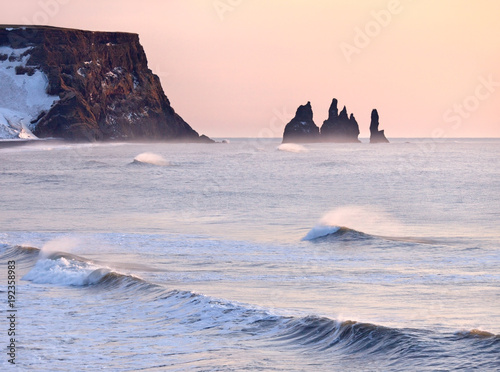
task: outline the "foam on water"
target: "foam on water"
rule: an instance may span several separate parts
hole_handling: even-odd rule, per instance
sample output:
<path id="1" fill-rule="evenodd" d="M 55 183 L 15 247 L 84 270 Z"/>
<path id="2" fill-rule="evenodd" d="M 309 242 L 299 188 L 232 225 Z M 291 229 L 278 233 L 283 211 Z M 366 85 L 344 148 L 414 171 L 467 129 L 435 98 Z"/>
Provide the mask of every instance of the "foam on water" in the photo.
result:
<path id="1" fill-rule="evenodd" d="M 279 145 L 277 149 L 281 151 L 296 153 L 305 153 L 309 151 L 309 150 L 302 145 L 293 143 L 287 143 Z"/>
<path id="2" fill-rule="evenodd" d="M 229 146 L 202 147 L 198 145 L 130 144 L 118 148 L 108 144 L 84 148 L 54 146 L 54 150 L 33 153 L 0 151 L 2 172 L 0 274 L 6 275 L 5 262 L 16 260 L 22 321 L 21 369 L 72 370 L 76 366 L 99 365 L 110 370 L 309 370 L 497 370 L 500 352 L 498 299 L 498 197 L 498 173 L 493 165 L 499 160 L 498 140 L 492 144 L 467 145 L 437 144 L 435 153 L 425 154 L 411 146 L 306 145 L 312 150 L 307 155 L 278 152 L 278 141 L 263 144 L 265 151 L 239 147 L 237 140 Z M 187 165 L 181 173 L 150 165 L 125 166 L 138 154 L 151 151 Z M 432 246 L 404 239 L 406 235 L 440 240 Z M 315 243 L 298 241 L 312 228 L 310 237 L 328 235 Z M 61 233 L 78 234 L 78 239 L 68 238 L 46 242 Z M 41 258 L 34 249 L 12 247 L 22 244 L 44 248 Z M 400 230 L 394 228 L 394 220 L 405 221 Z M 104 158 L 109 167 L 100 167 Z"/>
<path id="3" fill-rule="evenodd" d="M 41 249 L 19 246 L 14 248 L 14 254 L 35 254 L 37 258 L 36 262 L 31 269 L 22 279 L 40 284 L 53 284 L 65 286 L 83 286 L 99 284 L 117 284 L 125 280 L 138 281 L 142 280 L 138 277 L 120 273 L 108 266 L 70 253 L 78 249 L 84 244 L 83 240 L 75 236 L 62 236 L 50 240 L 43 245 Z"/>
<path id="4" fill-rule="evenodd" d="M 461 348 L 473 356 L 479 349 L 487 359 L 487 365 L 492 366 L 491 357 L 498 353 L 499 339 L 494 334 L 484 331 L 472 330 L 450 334 L 413 329 L 400 329 L 348 320 L 342 321 L 316 316 L 286 316 L 274 315 L 264 309 L 184 291 L 160 289 L 154 297 L 146 297 L 141 287 L 135 286 L 134 293 L 131 297 L 145 305 L 144 311 L 151 311 L 159 307 L 169 316 L 170 328 L 196 330 L 197 337 L 202 334 L 207 334 L 212 338 L 228 337 L 232 338 L 238 335 L 239 339 L 268 340 L 274 342 L 267 347 L 289 347 L 293 349 L 317 353 L 316 357 L 322 356 L 332 358 L 332 353 L 362 359 L 369 358 L 372 363 L 378 360 L 383 361 L 390 353 L 393 365 L 410 365 L 413 357 L 421 363 L 412 366 L 422 366 L 444 356 L 448 357 L 449 366 L 459 367 L 464 365 L 461 358 L 457 358 L 456 349 Z M 116 289 L 116 282 L 121 276 L 106 269 L 98 268 L 85 260 L 80 261 L 63 257 L 41 259 L 24 279 L 40 284 L 54 284 L 79 287 L 99 284 L 103 290 Z M 152 318 L 148 315 L 141 319 L 141 324 L 151 332 L 155 330 L 160 319 Z M 157 333 L 155 337 L 161 339 L 166 336 Z"/>
<path id="5" fill-rule="evenodd" d="M 139 163 L 155 165 L 160 166 L 169 166 L 173 165 L 172 163 L 168 161 L 164 158 L 161 155 L 150 152 L 145 152 L 138 155 L 134 158 L 134 163 Z"/>
<path id="6" fill-rule="evenodd" d="M 94 271 L 99 269 L 99 267 L 86 262 L 80 262 L 62 257 L 55 259 L 45 258 L 39 259 L 31 271 L 26 274 L 22 279 L 25 280 L 40 284 L 52 284 L 78 286 L 83 286 L 93 284 L 103 277 L 105 274 L 97 276 L 90 276 Z"/>
<path id="7" fill-rule="evenodd" d="M 335 233 L 339 231 L 341 227 L 335 226 L 334 226 L 317 225 L 310 230 L 304 238 L 302 238 L 303 241 L 307 241 L 314 240 L 318 238 L 327 236 Z"/>
<path id="8" fill-rule="evenodd" d="M 146 282 L 139 277 L 135 275 L 121 273 L 105 265 L 96 263 L 90 260 L 64 252 L 57 252 L 49 253 L 39 250 L 38 259 L 31 269 L 22 279 L 28 281 L 39 284 L 51 284 L 63 286 L 73 286 L 77 287 L 96 286 L 106 289 L 119 288 L 129 288 L 134 287 L 138 289 L 145 288 L 154 288 L 156 285 Z M 18 248 L 22 251 L 26 248 Z"/>
<path id="9" fill-rule="evenodd" d="M 62 306 L 61 319 L 70 320 L 63 324 L 69 334 L 77 334 L 80 347 L 83 335 L 90 331 L 86 346 L 93 348 L 92 344 L 97 336 L 93 322 L 99 313 L 97 321 L 106 324 L 106 336 L 110 341 L 119 338 L 124 350 L 134 348 L 134 352 L 149 354 L 160 363 L 170 360 L 164 357 L 166 351 L 156 351 L 152 343 L 168 348 L 169 358 L 194 353 L 193 348 L 204 352 L 209 348 L 226 348 L 232 354 L 238 351 L 232 345 L 236 342 L 247 354 L 252 352 L 252 345 L 259 345 L 258 354 L 271 349 L 281 354 L 288 351 L 299 354 L 306 353 L 322 366 L 348 357 L 356 367 L 368 361 L 388 368 L 383 370 L 424 369 L 445 358 L 448 368 L 467 368 L 469 359 L 481 355 L 483 368 L 493 367 L 500 348 L 500 338 L 492 333 L 475 329 L 457 332 L 389 327 L 379 324 L 343 319 L 336 319 L 315 315 L 291 315 L 278 309 L 273 310 L 187 291 L 172 289 L 113 271 L 84 257 L 76 256 L 66 252 L 55 252 L 47 248 L 33 268 L 23 279 L 39 284 L 56 284 L 54 288 L 46 287 L 40 296 L 52 291 L 50 296 L 44 297 L 52 303 L 61 295 L 68 304 Z M 112 356 L 116 351 L 113 342 L 98 346 L 101 354 L 109 358 L 108 363 L 118 363 Z M 54 240 L 45 246 L 56 248 L 75 245 L 74 241 L 63 238 Z M 71 352 L 67 358 L 58 362 L 58 366 L 67 366 L 75 362 L 80 356 Z M 29 252 L 33 253 L 36 248 L 14 247 L 12 253 L 20 256 Z M 96 293 L 102 294 L 104 302 L 96 308 Z M 143 351 L 138 349 L 136 337 L 146 346 Z M 56 292 L 59 286 L 70 287 L 63 292 Z M 122 337 L 125 329 L 135 337 Z M 78 303 L 78 312 L 68 310 Z M 177 347 L 171 343 L 173 337 L 180 343 Z M 70 343 L 68 349 L 78 346 Z M 28 317 L 26 308 L 23 314 Z M 282 370 L 295 370 L 283 367 Z M 42 353 L 34 350 L 35 355 Z"/>

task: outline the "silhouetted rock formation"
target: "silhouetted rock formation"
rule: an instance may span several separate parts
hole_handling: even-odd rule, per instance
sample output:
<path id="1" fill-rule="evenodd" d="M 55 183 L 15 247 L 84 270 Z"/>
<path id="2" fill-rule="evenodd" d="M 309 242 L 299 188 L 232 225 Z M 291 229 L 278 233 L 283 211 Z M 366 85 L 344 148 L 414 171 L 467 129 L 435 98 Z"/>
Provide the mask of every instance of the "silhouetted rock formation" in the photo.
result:
<path id="1" fill-rule="evenodd" d="M 359 133 L 359 126 L 353 114 L 348 116 L 345 105 L 339 115 L 338 110 L 338 103 L 337 99 L 333 99 L 329 111 L 329 117 L 324 122 L 320 132 L 313 120 L 313 114 L 310 102 L 305 105 L 299 106 L 295 116 L 285 127 L 283 138 L 283 143 L 290 142 L 325 142 L 348 143 L 361 143 L 358 139 Z M 374 109 L 371 114 L 370 133 L 371 131 L 370 143 L 388 143 L 383 130 L 378 130 L 379 124 L 378 110 Z"/>
<path id="2" fill-rule="evenodd" d="M 295 117 L 285 126 L 282 143 L 297 142 L 318 142 L 319 138 L 319 129 L 313 121 L 313 114 L 310 102 L 305 105 L 302 105 L 297 109 Z"/>
<path id="3" fill-rule="evenodd" d="M 48 81 L 45 93 L 57 99 L 48 110 L 28 115 L 34 134 L 39 137 L 57 137 L 74 140 L 132 140 L 137 139 L 187 141 L 199 141 L 200 137 L 173 109 L 161 86 L 159 78 L 149 69 L 146 56 L 137 34 L 118 32 L 95 32 L 43 26 L 0 26 L 0 47 L 7 47 L 22 54 L 18 58 L 20 64 L 16 69 L 16 75 L 24 74 L 31 76 L 38 71 L 43 72 Z M 204 136 L 200 141 L 209 142 Z"/>
<path id="4" fill-rule="evenodd" d="M 339 115 L 337 106 L 338 102 L 337 99 L 333 99 L 332 103 L 329 110 L 329 116 L 321 128 L 321 140 L 327 142 L 359 142 L 358 137 L 359 133 L 360 133 L 358 124 L 355 119 L 352 113 L 349 118 L 347 112 L 345 105 Z"/>
<path id="5" fill-rule="evenodd" d="M 385 136 L 384 131 L 385 130 L 378 130 L 379 126 L 379 117 L 378 113 L 376 109 L 373 109 L 371 115 L 370 134 L 371 132 L 370 139 L 370 143 L 389 143 L 389 142 Z"/>

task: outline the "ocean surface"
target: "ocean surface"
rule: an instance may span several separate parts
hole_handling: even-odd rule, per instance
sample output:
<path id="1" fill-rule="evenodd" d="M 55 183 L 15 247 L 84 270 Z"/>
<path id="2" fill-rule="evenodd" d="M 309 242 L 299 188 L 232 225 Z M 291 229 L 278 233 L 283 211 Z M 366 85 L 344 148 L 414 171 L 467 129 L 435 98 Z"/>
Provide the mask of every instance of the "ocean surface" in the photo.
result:
<path id="1" fill-rule="evenodd" d="M 9 362 L 7 261 L 15 261 L 16 286 L 15 363 L 19 370 L 56 371 L 436 371 L 500 371 L 500 139 L 399 139 L 390 144 L 340 144 L 280 145 L 279 140 L 236 140 L 226 144 L 72 144 L 42 141 L 24 146 L 0 146 L 0 310 L 2 315 L 0 370 L 14 369 Z"/>

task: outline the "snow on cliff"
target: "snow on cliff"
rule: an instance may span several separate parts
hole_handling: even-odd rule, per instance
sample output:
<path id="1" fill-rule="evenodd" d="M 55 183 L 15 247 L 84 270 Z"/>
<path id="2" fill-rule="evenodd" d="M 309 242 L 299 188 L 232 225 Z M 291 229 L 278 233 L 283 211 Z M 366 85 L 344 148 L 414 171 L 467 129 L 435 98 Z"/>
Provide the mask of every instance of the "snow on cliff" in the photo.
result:
<path id="1" fill-rule="evenodd" d="M 26 68 L 26 62 L 28 61 L 30 48 L 14 49 L 7 46 L 0 46 L 0 139 L 27 138 L 36 138 L 31 132 L 34 128 L 35 124 L 31 122 L 36 120 L 42 112 L 47 112 L 55 101 L 59 100 L 59 96 L 49 96 L 46 92 L 48 81 L 44 73 L 36 69 Z"/>

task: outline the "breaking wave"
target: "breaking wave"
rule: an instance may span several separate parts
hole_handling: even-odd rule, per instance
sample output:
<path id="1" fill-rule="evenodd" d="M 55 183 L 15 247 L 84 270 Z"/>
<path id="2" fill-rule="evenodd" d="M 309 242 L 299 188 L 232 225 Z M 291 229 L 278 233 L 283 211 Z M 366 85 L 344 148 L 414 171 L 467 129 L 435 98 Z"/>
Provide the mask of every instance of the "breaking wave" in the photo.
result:
<path id="1" fill-rule="evenodd" d="M 133 161 L 132 164 L 147 164 L 159 166 L 170 166 L 174 165 L 161 156 L 161 155 L 149 152 L 145 152 L 136 156 Z"/>
<path id="2" fill-rule="evenodd" d="M 374 207 L 347 206 L 335 209 L 325 214 L 319 221 L 302 239 L 304 241 L 347 240 L 355 240 L 378 239 L 407 243 L 430 244 L 439 244 L 438 240 L 426 238 L 407 236 L 404 226 L 386 212 Z"/>
<path id="3" fill-rule="evenodd" d="M 473 339 L 484 339 L 493 341 L 500 342 L 500 334 L 494 334 L 487 331 L 486 331 L 475 329 L 467 331 L 459 331 L 455 333 L 456 338 Z"/>
<path id="4" fill-rule="evenodd" d="M 301 240 L 314 242 L 355 241 L 376 239 L 380 239 L 388 241 L 405 243 L 433 245 L 434 244 L 441 244 L 438 240 L 426 238 L 414 237 L 397 237 L 374 235 L 369 234 L 346 227 L 317 225 L 310 230 Z"/>
<path id="5" fill-rule="evenodd" d="M 285 341 L 289 343 L 323 351 L 332 348 L 341 349 L 348 354 L 365 353 L 372 354 L 380 352 L 386 353 L 391 350 L 402 350 L 411 348 L 418 344 L 418 337 L 415 331 L 409 330 L 391 328 L 367 323 L 361 323 L 353 321 L 338 321 L 327 318 L 312 316 L 301 318 L 293 318 L 288 321 L 286 329 L 276 340 Z"/>
<path id="6" fill-rule="evenodd" d="M 5 262 L 11 259 L 15 259 L 17 263 L 24 261 L 32 263 L 30 269 L 21 279 L 40 284 L 50 284 L 80 287 L 91 286 L 111 288 L 116 287 L 126 288 L 135 287 L 154 287 L 153 283 L 149 283 L 136 276 L 117 272 L 109 267 L 105 267 L 85 258 L 65 252 L 51 251 L 46 251 L 37 248 L 20 246 L 16 246 L 6 249 L 0 257 Z"/>
<path id="7" fill-rule="evenodd" d="M 398 237 L 375 235 L 368 234 L 346 227 L 317 225 L 310 230 L 301 240 L 304 241 L 319 242 L 332 241 L 355 241 L 375 239 L 382 239 L 388 241 L 407 243 L 425 244 L 429 245 L 436 244 L 440 244 L 438 240 L 426 238 L 414 237 Z"/>
<path id="8" fill-rule="evenodd" d="M 346 227 L 332 226 L 328 226 L 318 225 L 311 229 L 303 239 L 301 240 L 306 241 L 323 240 L 331 238 L 332 239 L 342 238 L 345 239 L 352 239 L 357 240 L 375 238 L 372 236 Z"/>
<path id="9" fill-rule="evenodd" d="M 35 283 L 66 286 L 81 290 L 91 289 L 115 293 L 107 299 L 131 298 L 155 309 L 162 308 L 160 314 L 168 314 L 168 319 L 175 319 L 201 332 L 210 332 L 211 336 L 230 334 L 265 340 L 276 347 L 316 353 L 316 357 L 330 358 L 334 355 L 368 361 L 395 368 L 425 369 L 446 358 L 449 368 L 468 368 L 466 355 L 475 358 L 479 356 L 484 359 L 482 366 L 487 369 L 496 365 L 500 349 L 500 336 L 489 332 L 475 329 L 467 331 L 443 332 L 432 330 L 387 327 L 382 325 L 352 321 L 343 321 L 313 315 L 305 316 L 290 316 L 280 315 L 265 309 L 185 291 L 170 289 L 161 284 L 154 284 L 134 275 L 119 272 L 86 258 L 64 252 L 43 252 L 36 248 L 16 246 L 3 250 L 2 258 L 9 257 L 18 260 L 28 257 L 37 259 L 36 263 L 22 279 Z M 333 234 L 351 234 L 359 232 L 339 227 Z M 162 322 L 163 315 L 155 321 Z M 124 290 L 129 294 L 124 296 Z"/>

